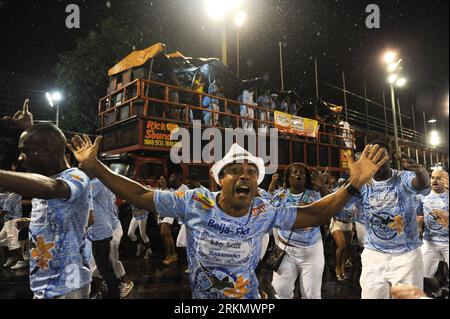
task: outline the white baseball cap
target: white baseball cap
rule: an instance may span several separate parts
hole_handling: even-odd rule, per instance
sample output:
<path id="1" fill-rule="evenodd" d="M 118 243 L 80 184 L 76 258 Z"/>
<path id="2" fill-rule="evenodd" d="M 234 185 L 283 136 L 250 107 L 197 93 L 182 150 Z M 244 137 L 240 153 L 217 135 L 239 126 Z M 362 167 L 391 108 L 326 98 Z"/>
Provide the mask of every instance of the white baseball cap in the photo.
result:
<path id="1" fill-rule="evenodd" d="M 219 184 L 219 176 L 224 167 L 232 163 L 244 163 L 244 161 L 248 161 L 256 166 L 258 171 L 258 178 L 257 182 L 258 186 L 263 180 L 265 175 L 265 167 L 263 159 L 255 156 L 249 152 L 239 145 L 234 143 L 227 154 L 219 161 L 214 164 L 211 169 L 211 172 L 217 184 Z"/>

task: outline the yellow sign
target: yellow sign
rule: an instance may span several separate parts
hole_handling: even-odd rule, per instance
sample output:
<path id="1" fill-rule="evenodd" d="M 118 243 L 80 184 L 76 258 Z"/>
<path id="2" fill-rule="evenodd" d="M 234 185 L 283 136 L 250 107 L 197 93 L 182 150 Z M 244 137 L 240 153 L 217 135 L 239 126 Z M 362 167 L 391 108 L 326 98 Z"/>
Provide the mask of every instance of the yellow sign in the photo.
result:
<path id="1" fill-rule="evenodd" d="M 316 138 L 317 138 L 318 134 L 319 126 L 317 121 L 311 119 L 295 116 L 285 113 L 276 111 L 274 114 L 275 122 L 275 126 L 281 131 L 288 132 L 294 134 Z"/>
<path id="2" fill-rule="evenodd" d="M 145 131 L 143 144 L 147 146 L 151 146 L 160 147 L 170 148 L 174 146 L 177 142 L 177 141 L 171 139 L 172 134 L 179 130 L 179 126 L 174 123 L 164 123 L 164 122 L 148 120 L 146 124 L 146 129 Z"/>

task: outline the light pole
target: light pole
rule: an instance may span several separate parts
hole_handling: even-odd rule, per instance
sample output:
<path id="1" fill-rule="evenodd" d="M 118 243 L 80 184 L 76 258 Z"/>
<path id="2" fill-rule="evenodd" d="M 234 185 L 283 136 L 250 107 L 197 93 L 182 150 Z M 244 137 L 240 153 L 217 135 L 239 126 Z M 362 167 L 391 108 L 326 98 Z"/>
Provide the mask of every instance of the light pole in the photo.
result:
<path id="1" fill-rule="evenodd" d="M 51 93 L 47 92 L 46 93 L 45 95 L 51 107 L 56 107 L 56 126 L 59 127 L 59 104 L 58 102 L 62 100 L 62 94 L 59 92 L 55 92 Z"/>
<path id="2" fill-rule="evenodd" d="M 398 134 L 397 129 L 396 107 L 395 102 L 395 96 L 394 83 L 390 84 L 391 98 L 393 120 L 394 130 L 394 136 L 395 150 L 395 154 L 399 154 Z M 400 168 L 400 164 L 399 160 L 397 156 L 395 156 L 396 169 L 397 167 L 398 171 Z"/>
<path id="3" fill-rule="evenodd" d="M 222 19 L 231 13 L 236 12 L 241 8 L 243 4 L 243 0 L 205 0 L 205 8 L 207 13 L 209 17 L 217 21 Z M 222 23 L 221 46 L 221 50 L 222 60 L 223 64 L 227 65 L 227 36 L 226 23 Z"/>
<path id="4" fill-rule="evenodd" d="M 234 21 L 236 25 L 237 29 L 236 30 L 237 43 L 236 41 L 237 53 L 237 69 L 236 67 L 237 72 L 237 76 L 239 79 L 240 73 L 240 47 L 239 30 L 245 22 L 247 16 L 245 12 L 245 11 L 240 10 L 235 16 Z"/>
<path id="5" fill-rule="evenodd" d="M 402 58 L 395 62 L 396 58 L 396 53 L 392 51 L 387 51 L 383 58 L 384 62 L 388 65 L 387 72 L 389 73 L 388 82 L 390 86 L 391 100 L 392 111 L 393 119 L 394 133 L 395 153 L 395 157 L 396 169 L 401 170 L 399 157 L 400 155 L 400 150 L 398 140 L 397 118 L 396 111 L 396 106 L 395 91 L 394 86 L 403 87 L 406 83 L 406 79 L 399 76 L 396 72 L 401 70 L 401 66 Z"/>

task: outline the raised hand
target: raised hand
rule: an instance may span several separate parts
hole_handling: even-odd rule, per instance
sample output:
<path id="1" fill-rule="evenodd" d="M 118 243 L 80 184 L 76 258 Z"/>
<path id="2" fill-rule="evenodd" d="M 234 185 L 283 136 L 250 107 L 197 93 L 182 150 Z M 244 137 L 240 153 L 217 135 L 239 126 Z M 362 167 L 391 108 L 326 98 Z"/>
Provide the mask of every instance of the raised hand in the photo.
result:
<path id="1" fill-rule="evenodd" d="M 379 147 L 379 145 L 367 145 L 364 150 L 359 160 L 355 162 L 349 155 L 345 155 L 349 163 L 349 167 L 352 185 L 356 187 L 361 187 L 371 179 L 379 169 L 384 164 L 389 161 L 389 156 L 385 153 L 384 149 Z"/>
<path id="2" fill-rule="evenodd" d="M 422 165 L 417 163 L 414 159 L 407 157 L 403 157 L 401 158 L 403 169 L 406 170 L 416 172 L 424 168 Z"/>
<path id="3" fill-rule="evenodd" d="M 67 144 L 67 146 L 72 152 L 79 163 L 83 164 L 84 167 L 88 168 L 91 164 L 95 162 L 102 137 L 98 136 L 95 140 L 93 145 L 88 135 L 84 134 L 82 139 L 79 135 L 77 135 L 71 139 L 72 144 Z"/>
<path id="4" fill-rule="evenodd" d="M 24 101 L 23 107 L 21 111 L 16 112 L 12 118 L 15 122 L 20 129 L 25 130 L 29 129 L 33 124 L 33 117 L 32 113 L 29 112 L 29 98 Z M 6 118 L 10 118 L 12 117 L 3 117 Z"/>
<path id="5" fill-rule="evenodd" d="M 320 187 L 327 186 L 329 178 L 328 168 L 326 168 L 324 172 L 318 172 L 317 179 L 317 183 L 316 185 Z"/>

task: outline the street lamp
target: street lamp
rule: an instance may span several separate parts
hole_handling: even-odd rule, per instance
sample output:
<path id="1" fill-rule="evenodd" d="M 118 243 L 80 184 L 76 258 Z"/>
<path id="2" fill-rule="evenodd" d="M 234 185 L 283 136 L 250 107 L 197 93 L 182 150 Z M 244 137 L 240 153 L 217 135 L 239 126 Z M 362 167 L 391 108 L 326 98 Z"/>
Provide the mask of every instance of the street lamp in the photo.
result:
<path id="1" fill-rule="evenodd" d="M 390 87 L 391 99 L 393 118 L 394 132 L 395 154 L 398 155 L 400 154 L 398 139 L 397 122 L 396 106 L 395 93 L 394 86 L 401 87 L 405 86 L 407 81 L 404 77 L 400 77 L 398 73 L 392 73 L 401 70 L 400 66 L 402 59 L 395 61 L 397 57 L 396 53 L 392 51 L 388 51 L 383 55 L 383 60 L 387 65 L 387 71 L 389 75 L 387 79 Z M 400 162 L 397 155 L 395 158 L 396 168 L 400 171 Z"/>
<path id="2" fill-rule="evenodd" d="M 239 28 L 243 25 L 245 21 L 247 16 L 245 11 L 241 10 L 235 16 L 234 20 L 235 24 L 237 27 L 236 31 L 237 43 L 237 76 L 239 79 L 240 73 L 240 45 L 239 32 Z"/>
<path id="3" fill-rule="evenodd" d="M 241 8 L 243 4 L 243 0 L 205 0 L 205 8 L 208 16 L 215 20 L 221 20 L 231 12 L 235 12 Z M 227 42 L 226 25 L 227 24 L 223 23 L 222 30 L 222 37 L 221 41 L 222 41 L 221 47 L 222 55 L 222 62 L 227 66 Z"/>
<path id="4" fill-rule="evenodd" d="M 439 133 L 435 130 L 434 130 L 430 132 L 430 136 L 429 143 L 434 147 L 438 146 L 440 143 L 440 138 Z"/>
<path id="5" fill-rule="evenodd" d="M 62 100 L 62 94 L 59 92 L 55 92 L 51 93 L 47 92 L 46 93 L 45 95 L 51 107 L 56 107 L 56 126 L 59 127 L 59 104 L 58 102 Z"/>
<path id="6" fill-rule="evenodd" d="M 396 58 L 397 54 L 393 51 L 388 51 L 384 54 L 383 59 L 383 60 L 386 64 L 390 64 L 393 63 Z"/>

